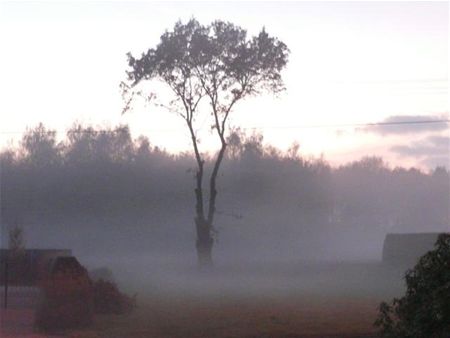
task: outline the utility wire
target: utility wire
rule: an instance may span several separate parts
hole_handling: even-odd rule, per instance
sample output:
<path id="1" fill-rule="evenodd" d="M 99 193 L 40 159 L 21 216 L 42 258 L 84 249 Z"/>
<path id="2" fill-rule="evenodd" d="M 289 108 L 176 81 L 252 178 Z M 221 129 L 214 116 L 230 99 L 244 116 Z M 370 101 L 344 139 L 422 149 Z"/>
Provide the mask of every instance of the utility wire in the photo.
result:
<path id="1" fill-rule="evenodd" d="M 446 124 L 450 123 L 450 119 L 441 119 L 439 120 L 425 120 L 405 121 L 387 122 L 365 123 L 334 124 L 301 125 L 293 126 L 266 126 L 244 127 L 240 127 L 241 130 L 255 130 L 262 129 L 260 130 L 271 129 L 298 129 L 321 128 L 330 128 L 353 127 L 368 127 L 385 126 L 408 125 L 435 124 Z M 99 130 L 93 129 L 91 130 L 69 130 L 69 132 L 74 134 L 83 133 L 88 134 L 109 133 L 115 129 L 105 130 Z M 144 132 L 180 132 L 176 129 L 149 129 L 147 130 L 141 130 Z M 0 131 L 0 134 L 21 134 L 24 132 L 14 131 Z M 55 132 L 55 130 L 48 130 L 47 133 L 51 133 Z"/>
<path id="2" fill-rule="evenodd" d="M 286 126 L 264 127 L 254 127 L 240 128 L 243 129 L 296 129 L 319 128 L 329 128 L 352 127 L 364 127 L 383 126 L 406 125 L 434 124 L 442 123 L 445 124 L 450 123 L 450 119 L 443 119 L 441 120 L 433 120 L 425 121 L 421 120 L 415 121 L 407 121 L 389 122 L 367 123 L 340 124 L 320 125 L 315 125 L 293 126 Z"/>

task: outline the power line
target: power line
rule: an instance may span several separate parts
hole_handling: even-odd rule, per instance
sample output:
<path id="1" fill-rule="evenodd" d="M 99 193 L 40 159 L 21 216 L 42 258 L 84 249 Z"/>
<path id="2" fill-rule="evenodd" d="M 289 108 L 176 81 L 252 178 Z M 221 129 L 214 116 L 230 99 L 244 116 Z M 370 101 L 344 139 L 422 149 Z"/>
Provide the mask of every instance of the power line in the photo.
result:
<path id="1" fill-rule="evenodd" d="M 448 84 L 449 79 L 447 77 L 443 77 L 441 78 L 428 78 L 406 79 L 397 79 L 375 80 L 363 80 L 357 81 L 359 80 L 353 81 L 336 81 L 339 83 L 363 84 L 393 84 L 414 83 L 429 83 L 444 82 Z"/>
<path id="2" fill-rule="evenodd" d="M 383 126 L 406 125 L 432 124 L 440 124 L 438 123 L 445 124 L 450 123 L 450 119 L 443 119 L 441 120 L 431 120 L 423 121 L 425 120 L 409 121 L 388 122 L 368 123 L 360 123 L 344 124 L 314 125 L 292 126 L 286 126 L 264 127 L 254 127 L 240 128 L 243 129 L 297 129 L 320 128 L 329 128 L 352 127 L 364 127 Z"/>
<path id="3" fill-rule="evenodd" d="M 450 123 L 450 119 L 440 119 L 438 120 L 422 120 L 386 122 L 366 123 L 331 124 L 302 125 L 292 126 L 264 126 L 244 127 L 240 127 L 241 130 L 255 130 L 262 129 L 260 130 L 271 129 L 305 129 L 326 128 L 361 127 L 391 126 L 402 125 L 410 125 L 433 124 L 446 124 Z M 75 130 L 63 131 L 66 133 L 68 132 L 76 134 L 98 134 L 114 132 L 114 129 L 93 129 L 91 130 Z M 145 132 L 179 132 L 179 129 L 148 129 L 141 131 Z M 0 134 L 23 134 L 23 132 L 17 131 L 0 131 Z M 62 132 L 55 130 L 48 130 L 47 133 Z"/>

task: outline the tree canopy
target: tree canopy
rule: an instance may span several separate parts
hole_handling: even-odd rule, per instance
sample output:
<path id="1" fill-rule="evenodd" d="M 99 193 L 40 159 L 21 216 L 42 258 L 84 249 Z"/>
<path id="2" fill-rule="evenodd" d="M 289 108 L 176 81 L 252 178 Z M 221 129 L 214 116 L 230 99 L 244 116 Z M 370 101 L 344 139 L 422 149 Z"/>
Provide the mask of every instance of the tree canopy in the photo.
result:
<path id="1" fill-rule="evenodd" d="M 289 51 L 286 45 L 277 39 L 268 35 L 264 28 L 258 35 L 247 39 L 247 32 L 240 27 L 227 22 L 217 21 L 205 26 L 200 24 L 197 20 L 192 19 L 187 23 L 177 22 L 171 32 L 167 31 L 162 35 L 159 43 L 156 48 L 151 48 L 139 58 L 135 58 L 129 52 L 128 59 L 131 70 L 127 72 L 132 88 L 143 80 L 159 79 L 166 83 L 172 90 L 177 98 L 177 103 L 181 105 L 179 113 L 187 120 L 191 119 L 200 100 L 205 96 L 209 98 L 212 108 L 221 114 L 227 115 L 236 101 L 246 96 L 260 93 L 265 90 L 273 92 L 278 92 L 284 89 L 280 72 L 287 64 Z"/>
<path id="2" fill-rule="evenodd" d="M 276 38 L 269 36 L 264 29 L 257 35 L 248 39 L 246 30 L 231 23 L 218 20 L 208 25 L 201 25 L 196 19 L 192 19 L 185 24 L 177 22 L 172 31 L 166 31 L 161 37 L 159 44 L 137 58 L 128 53 L 128 62 L 130 69 L 127 73 L 129 84 L 121 84 L 125 95 L 129 95 L 124 111 L 128 110 L 134 94 L 142 94 L 148 99 L 154 100 L 157 96 L 155 92 L 147 93 L 135 89 L 137 85 L 145 81 L 158 80 L 166 84 L 176 98 L 161 105 L 181 116 L 187 125 L 191 138 L 197 164 L 195 196 L 196 194 L 196 205 L 197 250 L 199 254 L 199 262 L 204 261 L 209 265 L 213 240 L 212 235 L 216 201 L 216 180 L 227 145 L 226 129 L 229 116 L 236 103 L 245 97 L 260 94 L 265 91 L 275 93 L 284 89 L 281 72 L 287 63 L 289 51 L 286 45 Z M 211 128 L 216 132 L 221 145 L 214 162 L 209 182 L 209 204 L 205 211 L 203 183 L 205 158 L 199 149 L 198 130 L 195 124 L 198 119 L 199 107 L 204 98 L 209 104 L 209 111 L 212 117 Z"/>

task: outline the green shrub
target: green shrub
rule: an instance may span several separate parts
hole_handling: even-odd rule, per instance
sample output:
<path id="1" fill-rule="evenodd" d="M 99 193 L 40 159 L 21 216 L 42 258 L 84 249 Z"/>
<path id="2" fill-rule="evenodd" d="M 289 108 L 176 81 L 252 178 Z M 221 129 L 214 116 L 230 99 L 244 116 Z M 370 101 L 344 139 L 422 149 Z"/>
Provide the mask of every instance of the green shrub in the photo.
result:
<path id="1" fill-rule="evenodd" d="M 406 272 L 405 277 L 407 288 L 406 294 L 401 298 L 394 298 L 390 304 L 384 302 L 380 304 L 379 315 L 374 324 L 379 328 L 380 335 L 385 338 L 450 338 L 450 234 L 440 234 L 435 245 L 435 249 L 422 256 L 414 268 Z"/>

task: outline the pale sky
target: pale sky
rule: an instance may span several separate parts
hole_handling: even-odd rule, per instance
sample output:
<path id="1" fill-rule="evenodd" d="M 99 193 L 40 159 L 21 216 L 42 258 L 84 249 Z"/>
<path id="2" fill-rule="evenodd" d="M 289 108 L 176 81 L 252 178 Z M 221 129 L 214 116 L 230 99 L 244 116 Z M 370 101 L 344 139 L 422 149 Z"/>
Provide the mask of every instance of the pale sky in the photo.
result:
<path id="1" fill-rule="evenodd" d="M 449 167 L 449 124 L 434 124 L 375 127 L 347 126 L 356 124 L 442 119 L 449 119 L 448 72 L 449 2 L 145 2 L 0 2 L 0 81 L 1 147 L 17 143 L 26 127 L 32 127 L 40 122 L 59 131 L 60 137 L 76 121 L 100 127 L 128 124 L 134 136 L 145 134 L 153 144 L 174 152 L 191 148 L 189 137 L 180 119 L 154 107 L 136 106 L 134 110 L 122 116 L 123 101 L 120 94 L 119 83 L 126 78 L 127 60 L 125 54 L 130 51 L 136 55 L 156 46 L 162 33 L 180 19 L 185 22 L 193 17 L 206 24 L 216 19 L 227 20 L 248 30 L 249 35 L 256 34 L 264 25 L 268 33 L 284 41 L 291 51 L 290 60 L 284 74 L 287 90 L 277 98 L 266 95 L 240 102 L 233 113 L 232 124 L 262 132 L 266 143 L 285 149 L 294 142 L 299 142 L 301 154 L 323 156 L 334 165 L 369 155 L 383 156 L 392 165 L 431 167 L 442 165 Z M 210 151 L 215 145 L 206 131 L 201 145 Z"/>

